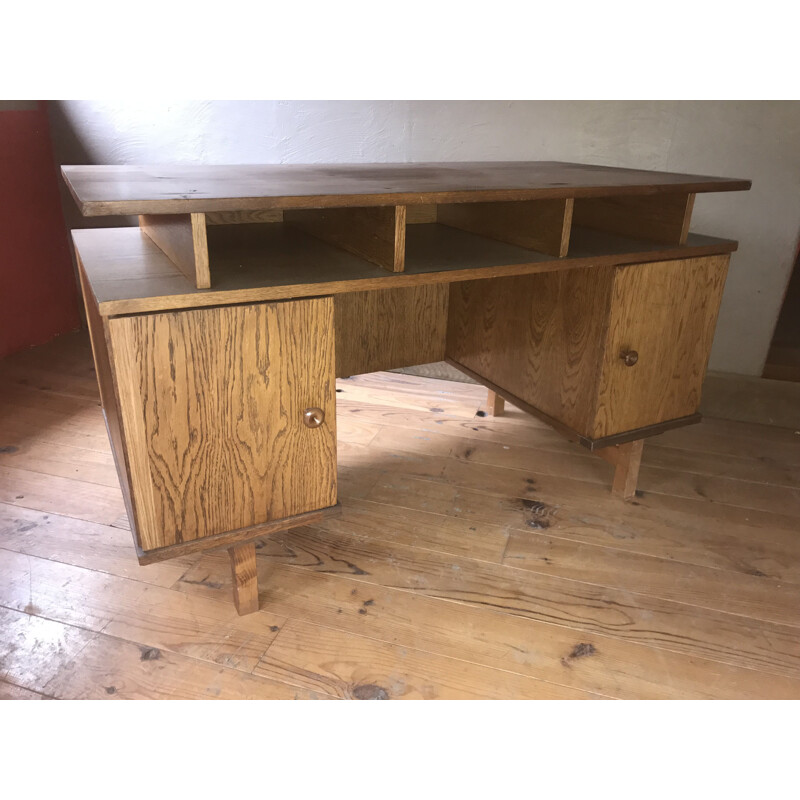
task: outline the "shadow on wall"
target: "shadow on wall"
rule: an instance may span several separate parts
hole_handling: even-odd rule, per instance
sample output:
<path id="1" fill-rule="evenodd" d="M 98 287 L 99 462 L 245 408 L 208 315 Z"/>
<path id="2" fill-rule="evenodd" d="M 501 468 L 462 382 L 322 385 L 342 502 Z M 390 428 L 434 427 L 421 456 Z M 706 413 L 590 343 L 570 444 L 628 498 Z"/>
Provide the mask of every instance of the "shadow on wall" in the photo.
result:
<path id="1" fill-rule="evenodd" d="M 72 229 L 135 226 L 139 223 L 135 217 L 86 217 L 82 216 L 61 175 L 61 166 L 67 164 L 85 165 L 98 163 L 90 148 L 81 136 L 65 111 L 64 104 L 60 101 L 48 101 L 44 104 L 50 131 L 51 151 L 55 164 L 56 181 L 62 214 L 64 234 L 69 244 L 68 250 L 72 265 L 72 278 L 77 294 L 80 319 L 85 327 L 85 311 L 80 298 L 80 283 L 70 233 Z"/>
<path id="2" fill-rule="evenodd" d="M 796 382 L 800 382 L 800 244 L 798 244 L 797 254 L 792 274 L 784 296 L 782 307 L 773 336 L 769 353 L 762 377 Z"/>
<path id="3" fill-rule="evenodd" d="M 71 257 L 71 245 L 66 229 L 58 191 L 59 176 L 54 163 L 46 104 L 42 101 L 0 101 L 0 217 L 3 221 L 3 234 L 0 238 L 0 358 L 18 350 L 44 343 L 56 336 L 79 328 L 78 294 Z"/>
<path id="4" fill-rule="evenodd" d="M 60 174 L 61 165 L 89 165 L 98 163 L 89 146 L 76 129 L 74 124 L 66 113 L 63 102 L 50 100 L 47 104 L 52 141 L 53 153 L 58 172 L 58 184 L 67 231 L 78 228 L 138 226 L 138 220 L 134 217 L 111 216 L 107 217 L 83 217 L 69 192 L 63 179 Z"/>

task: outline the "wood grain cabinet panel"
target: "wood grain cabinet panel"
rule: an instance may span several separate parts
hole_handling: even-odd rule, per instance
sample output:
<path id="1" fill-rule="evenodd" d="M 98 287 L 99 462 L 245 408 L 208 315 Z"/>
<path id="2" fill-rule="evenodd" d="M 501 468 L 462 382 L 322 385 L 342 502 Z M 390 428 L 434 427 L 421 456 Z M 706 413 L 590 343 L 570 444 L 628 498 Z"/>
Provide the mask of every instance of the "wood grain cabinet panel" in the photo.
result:
<path id="1" fill-rule="evenodd" d="M 440 361 L 444 359 L 449 291 L 446 284 L 438 285 L 426 285 L 340 294 L 333 296 L 336 333 L 336 376 L 343 377 Z"/>
<path id="2" fill-rule="evenodd" d="M 596 392 L 613 270 L 611 266 L 451 284 L 450 288 L 449 315 L 446 353 L 449 358 L 571 429 L 583 432 L 592 427 Z"/>
<path id="3" fill-rule="evenodd" d="M 722 255 L 703 258 L 675 260 L 618 267 L 597 267 L 450 285 L 446 358 L 524 408 L 573 433 L 585 444 L 696 414 L 730 256 Z"/>
<path id="4" fill-rule="evenodd" d="M 597 438 L 694 414 L 699 406 L 702 385 L 710 352 L 730 256 L 724 255 L 705 258 L 667 261 L 615 268 L 607 333 L 592 436 Z"/>
<path id="5" fill-rule="evenodd" d="M 140 547 L 145 551 L 200 539 L 336 504 L 336 456 L 333 303 L 330 297 L 297 301 L 240 305 L 112 318 L 107 325 L 130 474 L 136 531 Z M 317 427 L 308 427 L 303 416 L 308 407 L 322 409 L 325 421 Z"/>

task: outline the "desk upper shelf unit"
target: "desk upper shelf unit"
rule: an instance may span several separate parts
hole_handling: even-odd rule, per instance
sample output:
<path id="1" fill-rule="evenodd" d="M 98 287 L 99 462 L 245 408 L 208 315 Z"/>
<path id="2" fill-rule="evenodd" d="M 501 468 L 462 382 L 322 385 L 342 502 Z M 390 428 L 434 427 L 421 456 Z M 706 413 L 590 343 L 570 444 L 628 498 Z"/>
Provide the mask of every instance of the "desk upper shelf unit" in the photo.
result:
<path id="1" fill-rule="evenodd" d="M 457 162 L 445 164 L 213 166 L 153 167 L 131 166 L 65 166 L 62 173 L 84 216 L 138 215 L 147 242 L 121 236 L 110 250 L 141 256 L 127 262 L 132 271 L 98 276 L 108 296 L 97 298 L 109 314 L 142 310 L 153 297 L 172 297 L 163 308 L 185 304 L 210 305 L 215 291 L 246 291 L 243 300 L 259 300 L 342 291 L 344 282 L 358 282 L 363 289 L 436 283 L 519 274 L 599 263 L 622 264 L 733 251 L 736 243 L 688 235 L 695 193 L 744 190 L 751 184 L 746 180 L 645 171 L 553 162 Z M 91 239 L 95 251 L 104 247 L 102 236 Z M 88 233 L 81 251 L 90 251 Z"/>

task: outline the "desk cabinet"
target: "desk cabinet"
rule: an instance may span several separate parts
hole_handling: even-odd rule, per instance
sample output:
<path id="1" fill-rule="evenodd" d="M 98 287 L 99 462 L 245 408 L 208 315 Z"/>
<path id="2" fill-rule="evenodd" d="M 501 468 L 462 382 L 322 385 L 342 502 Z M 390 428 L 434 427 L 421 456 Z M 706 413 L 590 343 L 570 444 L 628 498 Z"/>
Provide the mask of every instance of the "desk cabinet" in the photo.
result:
<path id="1" fill-rule="evenodd" d="M 594 449 L 643 436 L 642 430 L 657 426 L 682 424 L 696 415 L 729 259 L 722 256 L 600 268 L 588 268 L 509 278 L 454 283 L 450 288 L 447 358 L 483 382 L 494 385 L 512 401 L 573 434 Z"/>
<path id="2" fill-rule="evenodd" d="M 258 609 L 255 539 L 337 512 L 335 378 L 446 359 L 488 387 L 490 413 L 502 414 L 504 399 L 543 419 L 614 465 L 613 493 L 626 500 L 634 496 L 644 438 L 699 419 L 700 395 L 730 256 L 737 243 L 688 232 L 696 192 L 746 190 L 749 181 L 544 162 L 532 163 L 222 167 L 64 167 L 69 186 L 85 215 L 139 214 L 140 227 L 73 232 L 104 411 L 141 564 L 201 549 L 229 547 L 236 605 L 241 614 Z"/>
<path id="3" fill-rule="evenodd" d="M 133 531 L 139 548 L 153 557 L 159 550 L 280 520 L 336 504 L 336 453 L 333 307 L 331 297 L 115 317 L 106 322 L 105 333 L 121 448 L 124 453 Z"/>
<path id="4" fill-rule="evenodd" d="M 597 405 L 591 435 L 597 439 L 674 420 L 684 419 L 697 413 L 729 261 L 726 255 L 698 259 L 678 260 L 615 268 L 607 319 L 607 328 L 598 387 Z"/>

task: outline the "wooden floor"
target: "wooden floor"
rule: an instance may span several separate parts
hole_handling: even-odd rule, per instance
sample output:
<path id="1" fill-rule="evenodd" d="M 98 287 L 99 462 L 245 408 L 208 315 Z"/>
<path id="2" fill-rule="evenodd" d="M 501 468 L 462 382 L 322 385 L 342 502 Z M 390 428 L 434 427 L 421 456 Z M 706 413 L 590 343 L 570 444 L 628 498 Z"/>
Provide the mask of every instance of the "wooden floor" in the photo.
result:
<path id="1" fill-rule="evenodd" d="M 343 515 L 322 524 L 280 534 L 259 543 L 260 612 L 239 618 L 233 608 L 227 554 L 210 553 L 138 567 L 105 431 L 86 337 L 72 335 L 0 362 L 0 698 L 800 698 L 800 434 L 791 430 L 714 420 L 661 435 L 645 446 L 638 499 L 628 505 L 609 497 L 611 467 L 511 406 L 500 420 L 485 416 L 485 391 L 477 386 L 385 373 L 339 381 L 340 489 Z"/>

